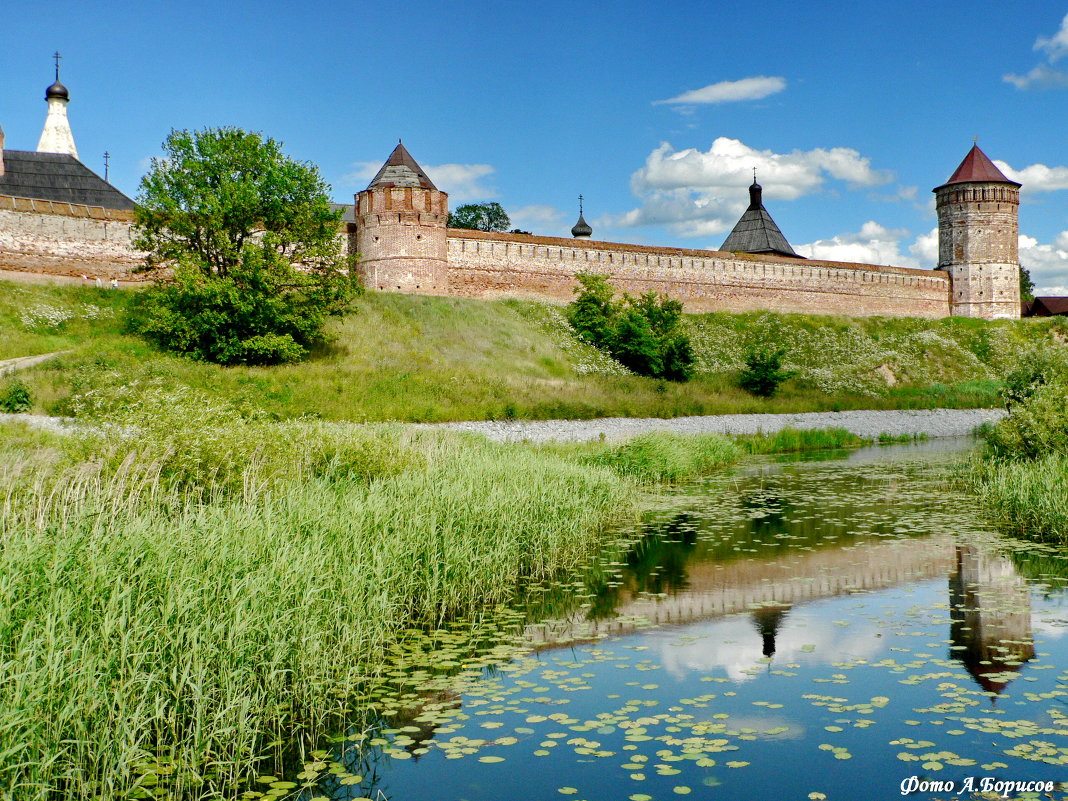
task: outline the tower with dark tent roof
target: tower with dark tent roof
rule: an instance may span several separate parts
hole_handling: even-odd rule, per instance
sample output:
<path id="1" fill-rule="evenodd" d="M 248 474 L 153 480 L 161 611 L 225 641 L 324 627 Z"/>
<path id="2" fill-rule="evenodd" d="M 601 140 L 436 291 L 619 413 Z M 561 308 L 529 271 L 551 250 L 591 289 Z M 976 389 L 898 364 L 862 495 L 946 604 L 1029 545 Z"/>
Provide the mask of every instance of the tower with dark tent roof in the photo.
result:
<path id="1" fill-rule="evenodd" d="M 758 184 L 754 172 L 754 182 L 749 188 L 750 204 L 730 233 L 720 248 L 721 251 L 776 255 L 797 258 L 804 258 L 795 252 L 765 208 L 762 202 L 762 186 Z"/>
<path id="2" fill-rule="evenodd" d="M 1019 318 L 1021 313 L 1019 281 L 1018 220 L 1020 184 L 1007 178 L 975 143 L 972 148 L 946 183 L 934 189 L 939 227 L 939 267 L 951 276 L 951 315 L 989 319 Z"/>
<path id="3" fill-rule="evenodd" d="M 359 269 L 365 285 L 374 289 L 434 294 L 442 294 L 448 292 L 448 274 L 446 229 L 448 213 L 447 193 L 439 190 L 400 141 L 367 188 L 355 195 L 356 249 L 361 255 Z"/>

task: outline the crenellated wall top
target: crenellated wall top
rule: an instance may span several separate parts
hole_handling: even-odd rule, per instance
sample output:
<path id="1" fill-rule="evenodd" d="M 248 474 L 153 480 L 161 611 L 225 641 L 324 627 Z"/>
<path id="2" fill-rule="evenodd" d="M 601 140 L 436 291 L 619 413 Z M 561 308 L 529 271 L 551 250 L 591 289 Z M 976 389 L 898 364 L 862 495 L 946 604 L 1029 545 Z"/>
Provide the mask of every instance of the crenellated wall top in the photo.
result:
<path id="1" fill-rule="evenodd" d="M 34 213 L 104 221 L 131 222 L 135 221 L 135 213 L 130 210 L 109 209 L 104 207 L 92 206 L 4 195 L 0 195 L 0 210 Z"/>
<path id="2" fill-rule="evenodd" d="M 577 240 L 572 238 L 491 232 L 463 229 L 447 228 L 447 238 L 526 245 L 538 245 L 559 248 L 571 248 L 576 250 L 642 254 L 659 256 L 720 259 L 759 263 L 772 263 L 802 267 L 817 267 L 894 274 L 939 279 L 949 282 L 950 278 L 944 271 L 938 270 L 783 257 L 774 255 L 651 246 L 591 240 Z"/>

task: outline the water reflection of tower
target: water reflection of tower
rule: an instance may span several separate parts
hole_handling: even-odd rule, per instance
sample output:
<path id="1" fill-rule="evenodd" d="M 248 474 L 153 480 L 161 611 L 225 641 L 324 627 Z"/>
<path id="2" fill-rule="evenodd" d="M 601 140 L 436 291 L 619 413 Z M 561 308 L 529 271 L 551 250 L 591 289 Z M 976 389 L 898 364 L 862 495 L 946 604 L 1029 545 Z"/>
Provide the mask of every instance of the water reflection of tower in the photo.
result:
<path id="1" fill-rule="evenodd" d="M 786 615 L 790 609 L 790 605 L 775 605 L 773 606 L 765 606 L 752 613 L 753 621 L 763 640 L 762 652 L 764 657 L 771 658 L 776 650 L 776 636 Z"/>
<path id="2" fill-rule="evenodd" d="M 1034 656 L 1029 587 L 1008 559 L 986 552 L 973 545 L 956 545 L 956 570 L 949 577 L 952 655 L 962 662 L 978 684 L 987 691 L 998 695 L 1023 664 Z"/>

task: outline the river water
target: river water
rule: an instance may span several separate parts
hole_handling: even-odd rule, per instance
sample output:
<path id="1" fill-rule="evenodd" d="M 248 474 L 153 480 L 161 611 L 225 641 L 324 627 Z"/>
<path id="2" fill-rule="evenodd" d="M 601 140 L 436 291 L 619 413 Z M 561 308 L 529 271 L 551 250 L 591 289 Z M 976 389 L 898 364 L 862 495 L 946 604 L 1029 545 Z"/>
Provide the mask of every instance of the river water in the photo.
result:
<path id="1" fill-rule="evenodd" d="M 971 498 L 948 479 L 971 443 L 950 441 L 822 454 L 817 458 L 756 462 L 677 489 L 658 501 L 620 559 L 568 588 L 579 604 L 555 620 L 528 625 L 517 640 L 501 640 L 486 658 L 456 658 L 447 636 L 429 645 L 423 662 L 399 655 L 396 678 L 414 670 L 433 676 L 419 696 L 386 695 L 378 725 L 364 723 L 311 757 L 300 799 L 392 799 L 399 801 L 562 799 L 657 801 L 687 797 L 724 801 L 772 799 L 875 801 L 898 798 L 939 799 L 971 798 L 987 782 L 1068 782 L 1068 563 L 1062 555 L 1000 537 L 981 519 Z M 1068 785 L 1050 792 L 1009 797 L 1068 798 Z"/>

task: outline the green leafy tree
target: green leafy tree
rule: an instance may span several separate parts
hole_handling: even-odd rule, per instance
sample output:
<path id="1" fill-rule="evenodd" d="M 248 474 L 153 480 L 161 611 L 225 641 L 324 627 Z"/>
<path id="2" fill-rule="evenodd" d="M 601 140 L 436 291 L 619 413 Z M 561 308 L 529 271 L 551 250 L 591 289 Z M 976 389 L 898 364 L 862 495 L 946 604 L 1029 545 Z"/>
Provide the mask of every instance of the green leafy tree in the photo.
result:
<path id="1" fill-rule="evenodd" d="M 455 211 L 449 213 L 447 227 L 492 232 L 503 232 L 508 231 L 511 224 L 511 220 L 501 205 L 496 202 L 485 202 L 481 203 L 460 205 Z"/>
<path id="2" fill-rule="evenodd" d="M 636 298 L 626 294 L 617 302 L 607 276 L 580 272 L 576 277 L 579 285 L 575 290 L 579 297 L 568 307 L 568 320 L 580 336 L 611 355 L 627 368 L 640 375 L 677 381 L 685 381 L 692 377 L 695 360 L 689 340 L 682 327 L 682 303 L 651 292 Z"/>
<path id="3" fill-rule="evenodd" d="M 1021 301 L 1033 301 L 1035 298 L 1034 294 L 1035 285 L 1027 268 L 1021 266 L 1019 269 L 1020 291 Z"/>
<path id="4" fill-rule="evenodd" d="M 650 322 L 636 305 L 625 304 L 618 315 L 610 343 L 610 354 L 627 368 L 640 375 L 662 378 L 662 370 L 663 364 L 661 344 L 654 333 Z"/>
<path id="5" fill-rule="evenodd" d="M 602 350 L 609 350 L 618 312 L 616 305 L 613 301 L 614 289 L 609 285 L 607 276 L 589 273 L 578 273 L 575 278 L 580 285 L 574 289 L 578 296 L 568 308 L 567 313 L 569 321 L 577 333 L 592 344 Z"/>
<path id="6" fill-rule="evenodd" d="M 761 346 L 750 349 L 745 355 L 745 365 L 739 377 L 739 387 L 759 397 L 771 398 L 782 383 L 793 375 L 792 371 L 784 369 L 782 365 L 785 357 L 785 350 L 768 346 Z"/>
<path id="7" fill-rule="evenodd" d="M 172 132 L 163 144 L 164 158 L 154 159 L 139 189 L 134 246 L 148 253 L 146 269 L 158 271 L 155 286 L 142 297 L 133 326 L 161 347 L 220 364 L 271 364 L 299 360 L 324 339 L 326 317 L 343 312 L 358 286 L 337 234 L 340 216 L 329 204 L 327 186 L 314 166 L 286 157 L 277 141 L 232 127 Z"/>

